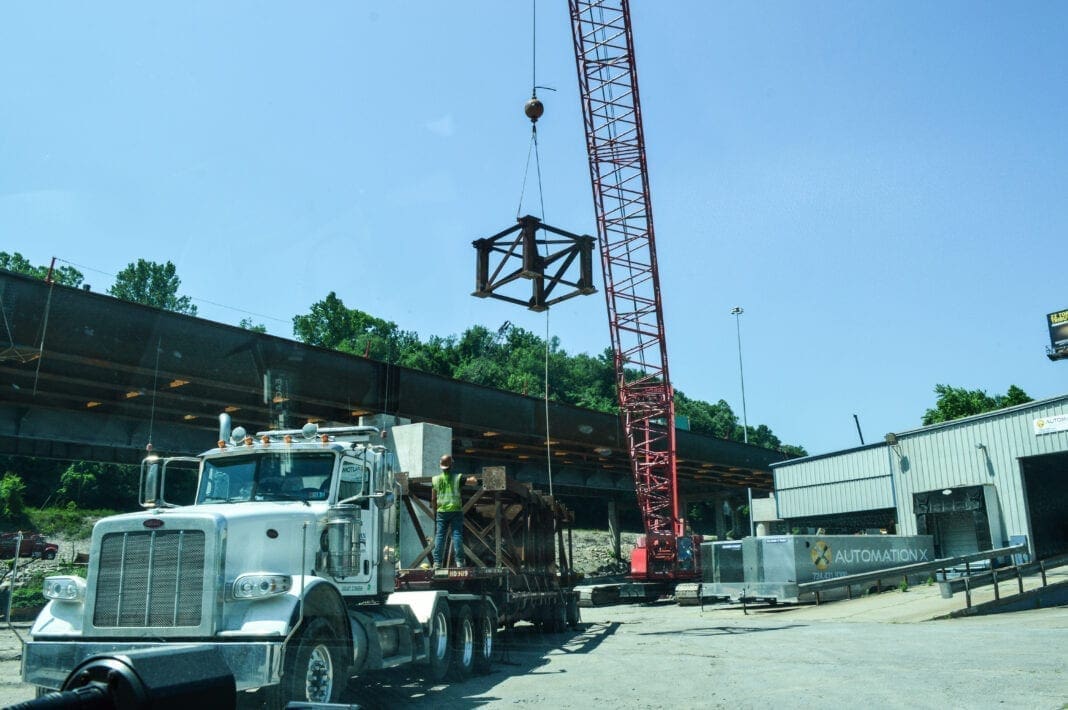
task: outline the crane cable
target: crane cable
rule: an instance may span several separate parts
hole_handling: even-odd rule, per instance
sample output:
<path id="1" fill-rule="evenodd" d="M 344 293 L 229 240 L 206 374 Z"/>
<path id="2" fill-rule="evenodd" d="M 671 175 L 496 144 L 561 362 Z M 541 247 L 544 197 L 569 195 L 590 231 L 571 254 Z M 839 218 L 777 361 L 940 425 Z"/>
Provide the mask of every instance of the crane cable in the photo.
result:
<path id="1" fill-rule="evenodd" d="M 533 159 L 537 181 L 539 216 L 544 222 L 545 214 L 544 196 L 537 131 L 537 121 L 545 110 L 536 93 L 539 88 L 554 90 L 550 87 L 539 86 L 537 82 L 537 0 L 531 0 L 532 18 L 532 32 L 531 99 L 524 105 L 524 112 L 531 121 L 531 134 L 516 215 L 517 221 L 522 215 L 527 182 L 530 175 L 531 159 Z M 545 308 L 545 344 L 543 382 L 544 386 L 543 397 L 545 416 L 545 431 L 546 463 L 550 497 L 554 495 L 552 467 L 552 442 L 550 434 L 549 397 L 549 365 L 551 350 L 549 308 Z M 544 244 L 545 256 L 548 257 L 548 244 Z"/>

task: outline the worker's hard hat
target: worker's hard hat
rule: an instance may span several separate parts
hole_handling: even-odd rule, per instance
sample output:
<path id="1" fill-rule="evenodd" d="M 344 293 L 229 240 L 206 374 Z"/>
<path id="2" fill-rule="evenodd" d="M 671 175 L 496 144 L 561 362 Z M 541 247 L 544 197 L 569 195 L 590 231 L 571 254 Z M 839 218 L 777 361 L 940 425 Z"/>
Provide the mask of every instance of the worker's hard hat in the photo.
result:
<path id="1" fill-rule="evenodd" d="M 453 461 L 451 455 L 446 454 L 441 457 L 439 464 L 440 464 L 440 468 L 445 469 L 451 468 L 452 462 Z"/>

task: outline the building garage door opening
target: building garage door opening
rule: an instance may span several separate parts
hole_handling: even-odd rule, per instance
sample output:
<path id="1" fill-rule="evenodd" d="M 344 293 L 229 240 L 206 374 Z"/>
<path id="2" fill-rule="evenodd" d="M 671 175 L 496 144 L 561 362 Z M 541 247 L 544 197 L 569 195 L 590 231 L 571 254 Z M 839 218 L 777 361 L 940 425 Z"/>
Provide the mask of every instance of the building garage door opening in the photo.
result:
<path id="1" fill-rule="evenodd" d="M 913 499 L 918 534 L 928 534 L 933 536 L 936 556 L 940 558 L 960 556 L 991 549 L 1003 543 L 996 492 L 992 485 L 980 485 L 930 491 L 914 494 Z"/>
<path id="2" fill-rule="evenodd" d="M 1020 461 L 1034 550 L 1037 557 L 1043 558 L 1068 552 L 1068 451 L 1054 454 L 1025 458 Z"/>

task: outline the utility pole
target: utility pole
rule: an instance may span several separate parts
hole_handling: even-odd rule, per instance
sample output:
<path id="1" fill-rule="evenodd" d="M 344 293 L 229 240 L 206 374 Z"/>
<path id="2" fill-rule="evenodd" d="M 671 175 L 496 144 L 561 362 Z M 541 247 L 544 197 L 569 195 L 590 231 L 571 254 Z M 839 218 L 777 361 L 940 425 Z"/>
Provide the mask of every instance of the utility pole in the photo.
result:
<path id="1" fill-rule="evenodd" d="M 738 346 L 739 366 L 743 412 L 743 434 L 744 442 L 748 444 L 748 429 L 744 382 L 744 374 L 742 362 L 742 352 L 740 330 L 740 317 L 744 312 L 742 307 L 736 306 L 729 312 L 736 317 L 737 342 Z"/>

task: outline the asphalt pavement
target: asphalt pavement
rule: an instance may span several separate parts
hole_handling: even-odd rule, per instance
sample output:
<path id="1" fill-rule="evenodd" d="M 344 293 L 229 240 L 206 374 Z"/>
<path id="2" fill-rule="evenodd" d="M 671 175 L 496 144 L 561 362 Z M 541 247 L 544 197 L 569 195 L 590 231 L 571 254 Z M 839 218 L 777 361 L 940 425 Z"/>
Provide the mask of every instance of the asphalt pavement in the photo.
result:
<path id="1" fill-rule="evenodd" d="M 407 670 L 399 669 L 355 679 L 343 701 L 366 708 L 510 708 L 533 704 L 556 708 L 921 708 L 1028 708 L 1064 710 L 1068 703 L 1068 606 L 959 618 L 945 618 L 964 607 L 963 594 L 943 600 L 937 585 L 922 585 L 903 591 L 896 589 L 851 600 L 812 605 L 681 607 L 673 603 L 583 609 L 581 629 L 560 634 L 541 634 L 525 623 L 499 636 L 497 661 L 492 673 L 459 683 L 426 686 Z M 6 628 L 0 634 L 0 707 L 34 697 L 32 688 L 19 683 L 18 643 Z M 974 592 L 973 602 L 979 604 L 994 593 L 988 589 Z"/>

